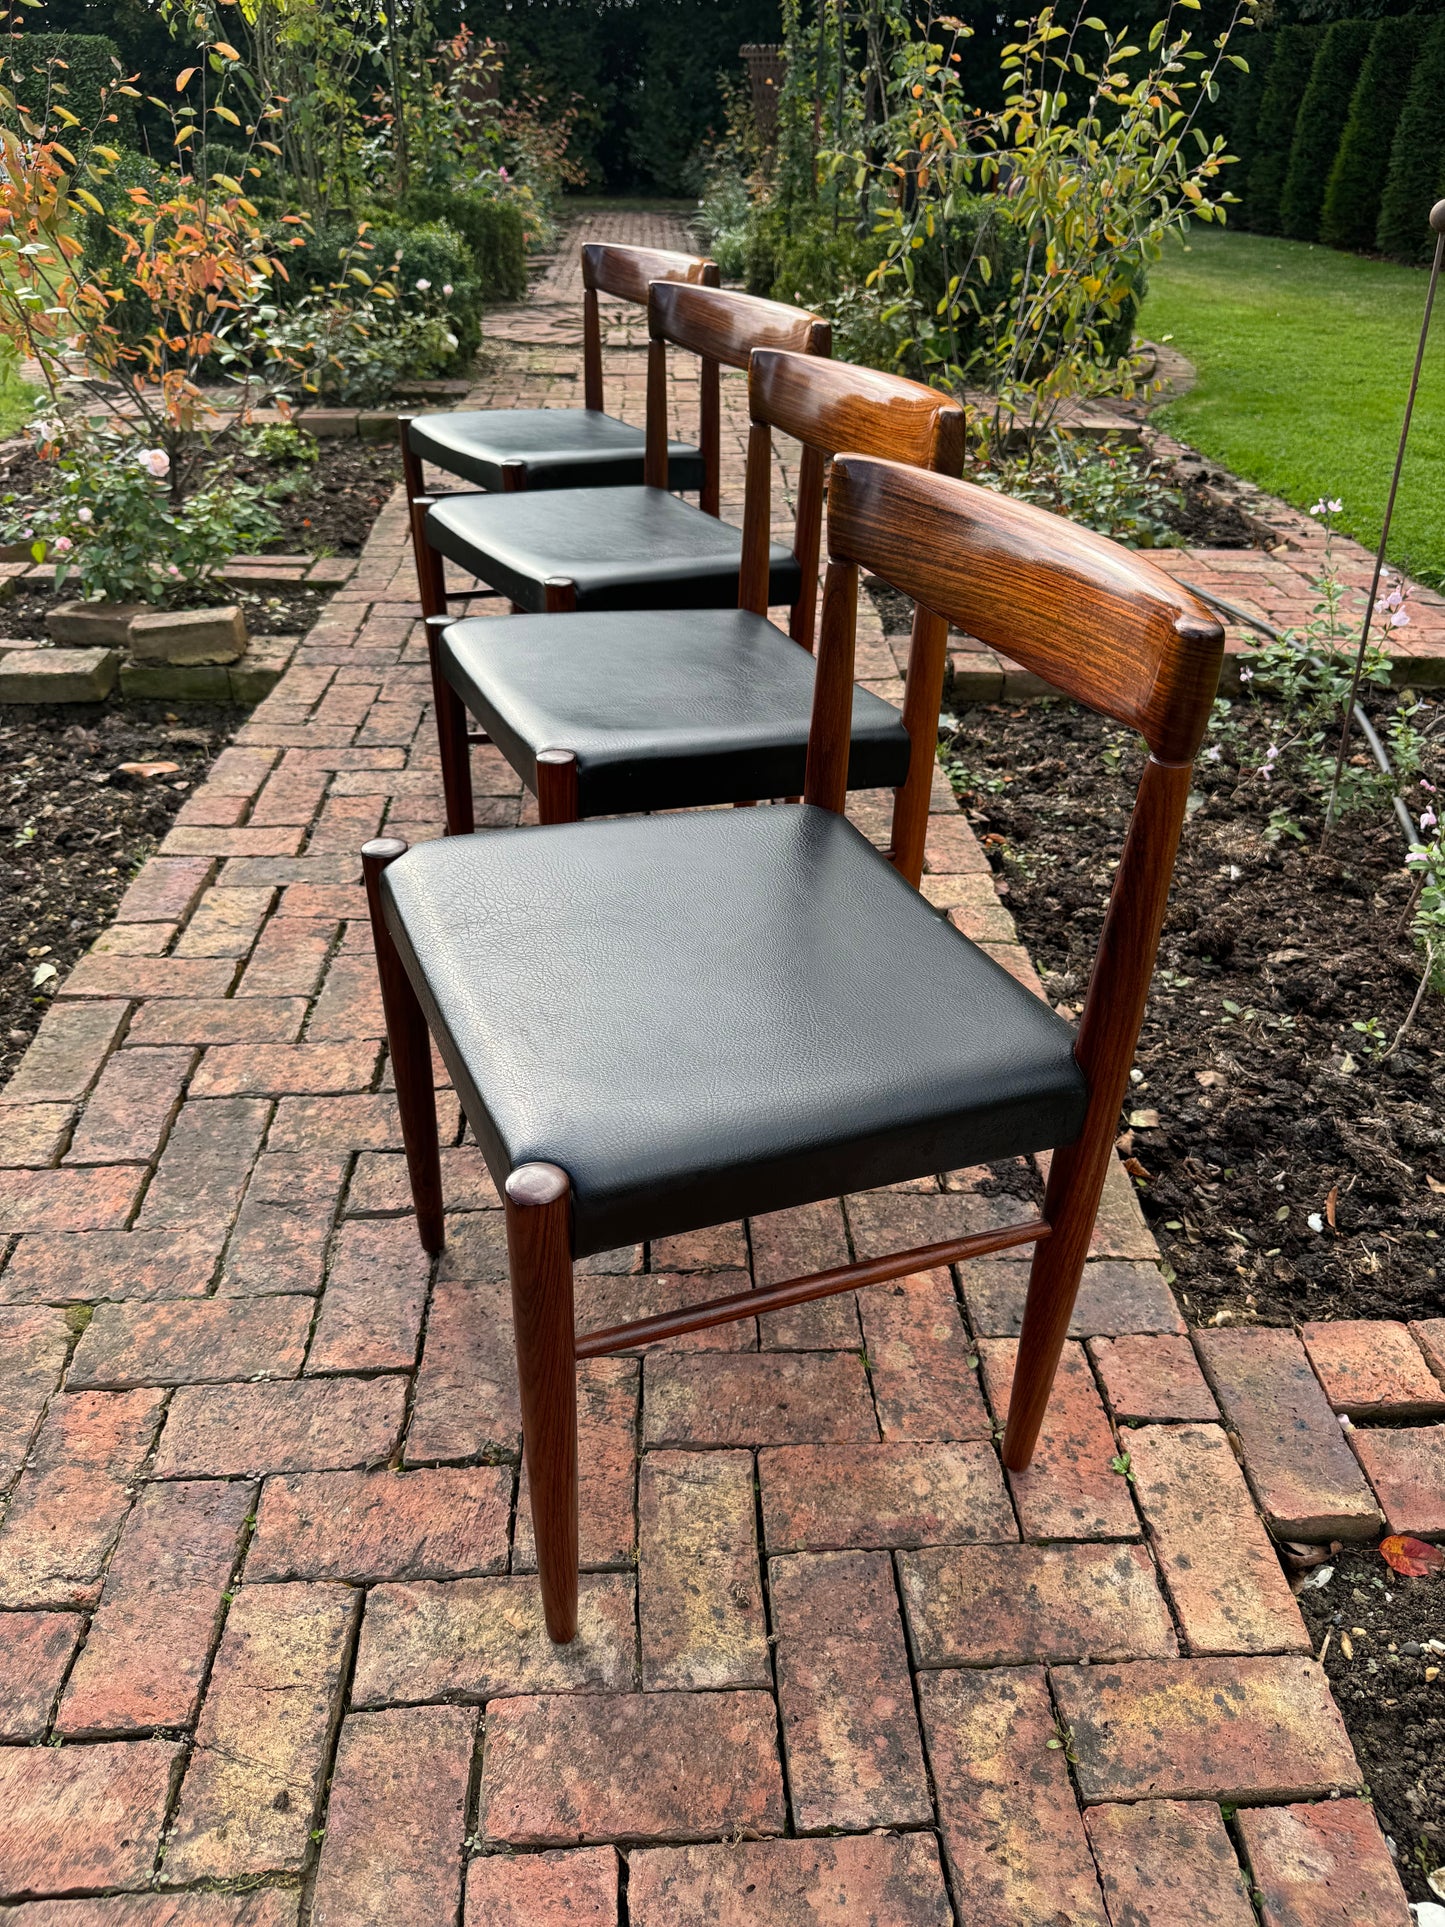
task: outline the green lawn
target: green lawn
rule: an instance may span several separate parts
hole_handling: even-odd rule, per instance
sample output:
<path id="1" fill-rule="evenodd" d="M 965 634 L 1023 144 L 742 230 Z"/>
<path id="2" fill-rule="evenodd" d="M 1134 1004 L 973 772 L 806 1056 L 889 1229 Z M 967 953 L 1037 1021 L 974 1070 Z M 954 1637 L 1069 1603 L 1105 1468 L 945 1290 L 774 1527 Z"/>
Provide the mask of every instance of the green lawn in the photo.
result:
<path id="1" fill-rule="evenodd" d="M 1322 495 L 1345 503 L 1337 524 L 1373 548 L 1378 537 L 1427 287 L 1427 274 L 1299 243 L 1200 226 L 1184 248 L 1172 242 L 1152 271 L 1140 327 L 1153 340 L 1166 336 L 1196 365 L 1199 380 L 1189 394 L 1160 412 L 1170 430 L 1233 471 L 1306 509 Z M 1390 559 L 1439 586 L 1445 586 L 1445 293 L 1437 304 L 1390 541 Z"/>

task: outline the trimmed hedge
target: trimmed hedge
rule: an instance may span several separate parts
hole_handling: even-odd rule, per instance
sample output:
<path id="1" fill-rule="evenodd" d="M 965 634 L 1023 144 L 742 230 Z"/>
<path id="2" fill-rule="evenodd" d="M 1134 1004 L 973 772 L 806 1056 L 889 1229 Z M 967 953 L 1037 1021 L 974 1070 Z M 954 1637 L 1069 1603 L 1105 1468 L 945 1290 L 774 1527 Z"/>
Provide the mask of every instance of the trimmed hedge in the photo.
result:
<path id="1" fill-rule="evenodd" d="M 402 206 L 407 217 L 420 223 L 444 222 L 462 236 L 471 254 L 474 277 L 483 300 L 508 301 L 524 299 L 527 288 L 527 216 L 515 200 L 495 198 L 476 191 L 420 188 L 409 193 Z"/>
<path id="2" fill-rule="evenodd" d="M 1349 116 L 1329 175 L 1321 214 L 1320 239 L 1331 247 L 1368 251 L 1375 245 L 1392 144 L 1409 87 L 1422 36 L 1423 21 L 1417 16 L 1385 18 L 1376 24 L 1352 99 Z"/>
<path id="3" fill-rule="evenodd" d="M 1389 169 L 1382 198 L 1377 243 L 1381 252 L 1405 262 L 1427 262 L 1433 253 L 1434 237 L 1428 225 L 1429 212 L 1445 186 L 1445 20 L 1442 16 L 1430 30 L 1421 47 L 1392 144 Z"/>
<path id="4" fill-rule="evenodd" d="M 1312 71 L 1319 34 L 1314 28 L 1292 25 L 1279 29 L 1255 132 L 1255 152 L 1249 171 L 1243 212 L 1244 224 L 1258 232 L 1270 234 L 1279 232 L 1280 206 L 1299 111 Z"/>
<path id="5" fill-rule="evenodd" d="M 1241 44 L 1242 55 L 1249 63 L 1248 72 L 1230 74 L 1225 83 L 1229 108 L 1226 128 L 1229 153 L 1234 156 L 1234 164 L 1225 184 L 1241 202 L 1247 200 L 1247 183 L 1256 152 L 1260 115 L 1275 50 L 1275 34 L 1260 33 L 1244 39 Z"/>
<path id="6" fill-rule="evenodd" d="M 43 111 L 48 87 L 52 99 L 78 118 L 84 128 L 95 131 L 104 145 L 124 146 L 134 140 L 135 122 L 130 101 L 114 97 L 107 110 L 114 122 L 102 122 L 102 90 L 115 87 L 125 76 L 116 70 L 120 55 L 114 40 L 99 34 L 24 30 L 10 43 L 16 53 L 13 66 L 7 57 L 5 80 L 33 116 Z M 50 63 L 63 63 L 53 69 L 53 80 L 48 83 L 44 71 Z"/>
<path id="7" fill-rule="evenodd" d="M 1321 36 L 1311 74 L 1298 111 L 1288 167 L 1280 198 L 1280 229 L 1289 238 L 1312 242 L 1319 238 L 1321 213 L 1328 178 L 1350 111 L 1356 83 L 1373 35 L 1370 22 L 1346 19 L 1329 25 Z"/>

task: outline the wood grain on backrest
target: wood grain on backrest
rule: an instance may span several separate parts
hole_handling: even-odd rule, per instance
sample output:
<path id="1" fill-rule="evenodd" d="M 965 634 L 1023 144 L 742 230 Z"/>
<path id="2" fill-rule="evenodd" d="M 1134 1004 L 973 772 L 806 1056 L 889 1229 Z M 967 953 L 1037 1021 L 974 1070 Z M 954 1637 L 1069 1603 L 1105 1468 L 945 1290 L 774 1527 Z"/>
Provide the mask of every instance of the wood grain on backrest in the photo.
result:
<path id="1" fill-rule="evenodd" d="M 719 277 L 716 264 L 708 259 L 674 251 L 589 242 L 581 250 L 584 288 L 643 305 L 647 304 L 649 287 L 653 282 L 664 281 L 717 287 Z"/>
<path id="2" fill-rule="evenodd" d="M 648 290 L 649 326 L 652 341 L 677 345 L 709 360 L 745 369 L 751 351 L 758 346 L 811 355 L 829 355 L 831 347 L 831 325 L 816 315 L 784 304 L 731 291 L 705 288 L 676 282 L 658 281 Z"/>
<path id="3" fill-rule="evenodd" d="M 1186 766 L 1198 751 L 1215 693 L 1223 651 L 1223 630 L 1208 608 L 1135 552 L 1049 512 L 955 479 L 848 453 L 834 462 L 828 498 L 829 561 L 866 567 L 922 605 L 1090 707 L 1139 730 L 1160 763 Z"/>
<path id="4" fill-rule="evenodd" d="M 954 399 L 909 380 L 864 367 L 757 346 L 749 362 L 749 403 L 752 422 L 775 428 L 829 455 L 844 449 L 958 476 L 964 461 L 965 411 Z"/>

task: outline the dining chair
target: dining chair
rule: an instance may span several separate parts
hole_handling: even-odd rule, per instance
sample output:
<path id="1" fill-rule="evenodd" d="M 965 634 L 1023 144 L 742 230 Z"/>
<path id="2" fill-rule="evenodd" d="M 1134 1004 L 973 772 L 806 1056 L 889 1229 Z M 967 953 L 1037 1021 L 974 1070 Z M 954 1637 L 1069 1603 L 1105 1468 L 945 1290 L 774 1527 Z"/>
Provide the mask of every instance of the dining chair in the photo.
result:
<path id="1" fill-rule="evenodd" d="M 1083 1269 L 1147 996 L 1192 774 L 1222 663 L 1223 631 L 1205 607 L 1142 557 L 1040 509 L 948 477 L 849 453 L 834 461 L 828 501 L 828 558 L 803 803 L 512 829 L 415 845 L 378 838 L 362 854 L 405 1147 L 422 1245 L 442 1249 L 444 1222 L 429 1036 L 434 1039 L 504 1202 L 524 1443 L 546 1627 L 556 1643 L 575 1637 L 578 1578 L 576 1362 L 1026 1244 L 1035 1250 L 1002 1455 L 1012 1469 L 1030 1462 Z M 1076 700 L 1141 733 L 1148 750 L 1077 1032 L 936 912 L 845 818 L 858 571 L 863 568 L 915 601 L 924 632 L 956 624 Z M 1053 1152 L 1042 1210 L 1024 1220 L 578 1335 L 573 1320 L 573 1261 L 606 1249 L 1047 1148 Z"/>
<path id="2" fill-rule="evenodd" d="M 754 348 L 749 365 L 749 433 L 738 606 L 730 610 L 612 611 L 459 621 L 432 616 L 441 674 L 439 720 L 448 833 L 470 834 L 475 822 L 466 741 L 468 712 L 538 798 L 542 822 L 793 796 L 803 788 L 814 677 L 812 650 L 825 462 L 839 447 L 957 475 L 964 456 L 965 413 L 956 401 L 901 377 L 797 353 Z M 854 693 L 848 787 L 895 790 L 893 847 L 903 874 L 916 886 L 921 870 L 946 654 L 932 627 L 910 654 L 903 712 L 860 687 Z M 768 558 L 774 430 L 801 442 L 793 546 L 803 580 L 787 635 L 768 621 Z"/>
<path id="3" fill-rule="evenodd" d="M 638 484 L 643 480 L 645 439 L 642 431 L 605 412 L 599 295 L 605 294 L 646 308 L 648 286 L 655 281 L 676 281 L 716 287 L 719 271 L 711 260 L 679 252 L 592 242 L 581 247 L 583 293 L 583 408 L 461 410 L 400 416 L 398 424 L 408 500 L 426 494 L 426 464 L 493 492 Z M 701 448 L 675 440 L 667 445 L 668 487 L 707 493 L 709 482 Z"/>
<path id="4" fill-rule="evenodd" d="M 437 616 L 473 591 L 448 592 L 444 564 L 452 562 L 527 613 L 736 605 L 742 534 L 717 516 L 721 444 L 719 366 L 745 368 L 752 347 L 765 346 L 826 356 L 831 343 L 828 323 L 803 310 L 745 295 L 676 281 L 657 281 L 650 285 L 644 478 L 642 485 L 504 493 L 468 492 L 412 499 L 413 541 L 424 613 Z M 667 351 L 670 344 L 693 353 L 701 363 L 701 447 L 706 477 L 699 508 L 669 492 L 667 417 Z M 770 547 L 769 597 L 772 604 L 795 603 L 803 580 L 796 558 L 783 545 Z"/>

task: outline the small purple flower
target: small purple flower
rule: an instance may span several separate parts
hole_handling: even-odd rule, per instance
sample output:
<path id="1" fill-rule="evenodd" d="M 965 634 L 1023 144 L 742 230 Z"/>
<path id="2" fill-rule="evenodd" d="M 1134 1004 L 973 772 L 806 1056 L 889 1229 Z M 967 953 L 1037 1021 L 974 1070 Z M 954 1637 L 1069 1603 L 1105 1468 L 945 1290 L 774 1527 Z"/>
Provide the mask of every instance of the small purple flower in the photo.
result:
<path id="1" fill-rule="evenodd" d="M 1242 683 L 1246 683 L 1252 680 L 1254 675 L 1253 669 L 1244 664 L 1239 671 L 1239 678 Z"/>
<path id="2" fill-rule="evenodd" d="M 1436 813 L 1432 808 L 1427 808 L 1422 814 L 1419 820 L 1422 831 L 1436 827 L 1438 820 Z"/>

